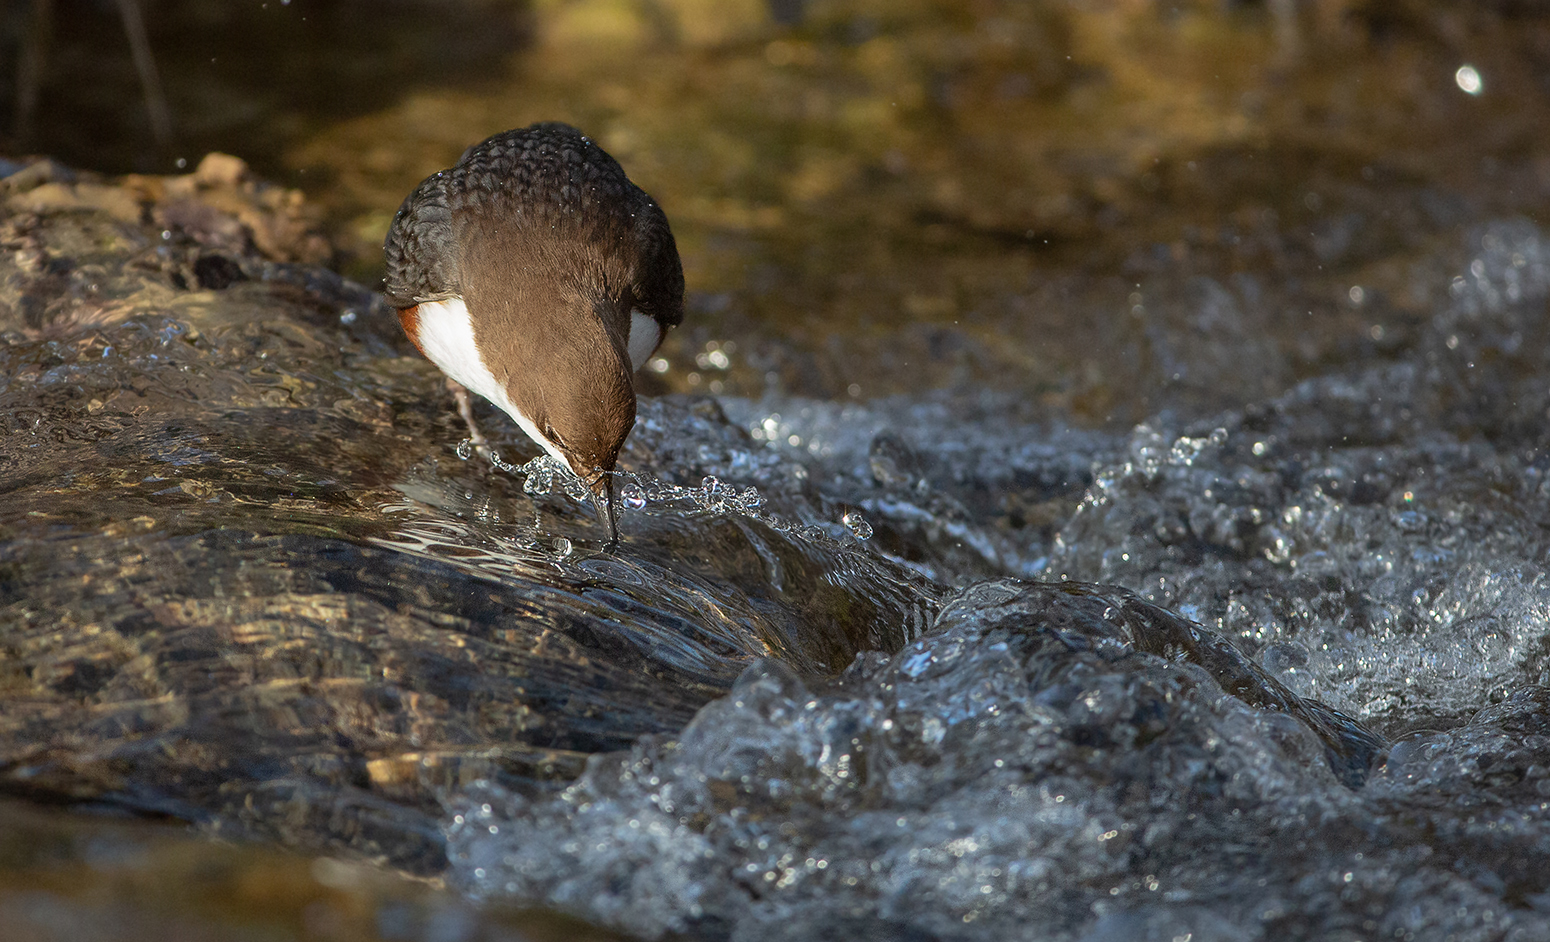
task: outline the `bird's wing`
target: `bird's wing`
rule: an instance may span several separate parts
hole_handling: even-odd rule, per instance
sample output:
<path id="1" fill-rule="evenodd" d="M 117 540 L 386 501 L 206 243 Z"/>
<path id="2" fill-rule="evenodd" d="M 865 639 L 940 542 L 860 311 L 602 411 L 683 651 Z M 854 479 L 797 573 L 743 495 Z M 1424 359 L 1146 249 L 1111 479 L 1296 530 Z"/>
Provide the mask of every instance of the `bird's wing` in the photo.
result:
<path id="1" fill-rule="evenodd" d="M 635 233 L 638 255 L 631 286 L 636 308 L 659 322 L 665 329 L 679 325 L 683 319 L 684 276 L 680 259 L 666 216 L 658 205 L 642 191 L 637 190 L 639 199 L 635 214 Z"/>
<path id="2" fill-rule="evenodd" d="M 447 189 L 447 172 L 442 172 L 427 178 L 402 204 L 390 228 L 384 246 L 386 265 L 384 292 L 389 302 L 399 309 L 412 307 L 424 301 L 443 300 L 460 294 L 460 282 Z"/>

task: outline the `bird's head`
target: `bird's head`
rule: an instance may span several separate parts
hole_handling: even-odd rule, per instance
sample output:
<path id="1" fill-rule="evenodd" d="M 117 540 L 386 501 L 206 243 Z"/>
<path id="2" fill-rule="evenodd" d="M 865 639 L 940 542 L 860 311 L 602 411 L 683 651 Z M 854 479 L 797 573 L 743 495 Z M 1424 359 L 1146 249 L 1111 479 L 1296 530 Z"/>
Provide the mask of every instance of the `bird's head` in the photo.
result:
<path id="1" fill-rule="evenodd" d="M 551 455 L 565 462 L 573 472 L 587 484 L 600 519 L 607 530 L 610 546 L 618 541 L 616 493 L 613 474 L 620 451 L 636 420 L 636 399 L 630 373 L 622 367 L 617 356 L 585 357 L 583 364 L 556 362 L 553 369 L 542 370 L 542 378 L 518 394 L 523 399 L 531 398 L 531 404 L 517 403 L 541 435 L 541 442 Z"/>

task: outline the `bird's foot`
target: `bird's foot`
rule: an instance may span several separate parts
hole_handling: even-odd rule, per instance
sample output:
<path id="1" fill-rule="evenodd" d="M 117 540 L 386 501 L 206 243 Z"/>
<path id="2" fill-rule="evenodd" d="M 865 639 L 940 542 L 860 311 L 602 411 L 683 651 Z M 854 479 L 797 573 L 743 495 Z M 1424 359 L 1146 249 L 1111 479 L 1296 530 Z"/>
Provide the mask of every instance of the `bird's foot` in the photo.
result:
<path id="1" fill-rule="evenodd" d="M 469 435 L 468 441 L 472 445 L 473 451 L 486 461 L 491 461 L 494 454 L 485 437 L 478 428 L 472 413 L 471 397 L 468 389 L 449 377 L 446 381 L 447 387 L 454 397 L 460 416 L 463 420 Z"/>

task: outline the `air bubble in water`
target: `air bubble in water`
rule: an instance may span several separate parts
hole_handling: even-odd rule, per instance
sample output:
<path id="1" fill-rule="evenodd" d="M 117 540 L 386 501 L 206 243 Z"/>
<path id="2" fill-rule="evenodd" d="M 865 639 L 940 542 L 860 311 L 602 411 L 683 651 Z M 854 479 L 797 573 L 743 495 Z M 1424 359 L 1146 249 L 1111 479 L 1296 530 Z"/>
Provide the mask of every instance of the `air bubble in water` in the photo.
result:
<path id="1" fill-rule="evenodd" d="M 619 492 L 620 501 L 625 507 L 631 510 L 642 510 L 647 504 L 647 497 L 645 489 L 637 483 L 631 482 L 624 485 Z"/>
<path id="2" fill-rule="evenodd" d="M 874 531 L 869 522 L 859 512 L 851 511 L 843 515 L 842 522 L 857 540 L 866 540 L 872 537 Z"/>

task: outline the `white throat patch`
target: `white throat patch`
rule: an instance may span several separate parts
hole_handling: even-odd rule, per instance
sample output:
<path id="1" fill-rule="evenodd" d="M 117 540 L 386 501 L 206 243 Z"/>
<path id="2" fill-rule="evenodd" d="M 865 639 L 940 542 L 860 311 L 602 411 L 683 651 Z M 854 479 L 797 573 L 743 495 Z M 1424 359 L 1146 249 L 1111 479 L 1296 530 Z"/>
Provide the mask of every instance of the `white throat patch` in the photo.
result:
<path id="1" fill-rule="evenodd" d="M 662 330 L 654 319 L 633 309 L 631 311 L 629 335 L 627 345 L 632 370 L 638 371 L 656 349 L 662 338 Z"/>

